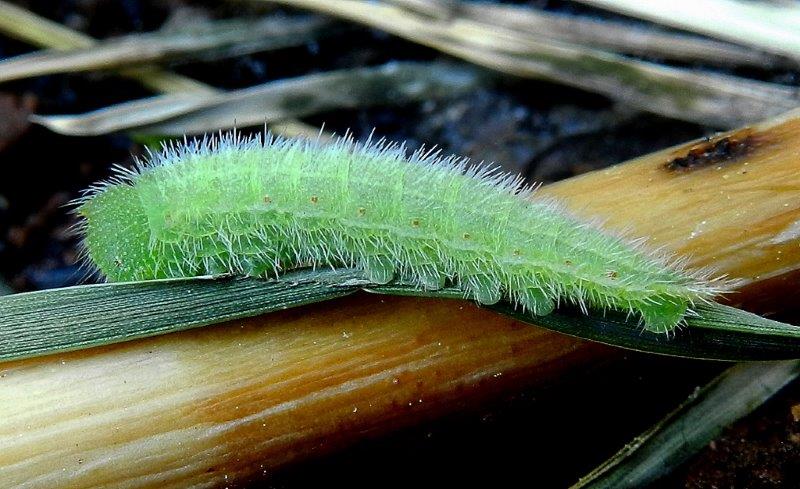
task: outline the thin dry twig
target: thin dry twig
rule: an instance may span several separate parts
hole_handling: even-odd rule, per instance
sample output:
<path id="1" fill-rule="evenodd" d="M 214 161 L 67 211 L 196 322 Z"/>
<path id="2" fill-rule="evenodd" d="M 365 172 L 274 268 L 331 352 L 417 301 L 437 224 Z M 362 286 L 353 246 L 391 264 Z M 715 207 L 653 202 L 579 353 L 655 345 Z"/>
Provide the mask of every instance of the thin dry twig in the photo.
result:
<path id="1" fill-rule="evenodd" d="M 476 21 L 497 25 L 546 38 L 628 54 L 688 62 L 699 62 L 711 65 L 734 66 L 752 66 L 766 69 L 789 65 L 798 66 L 784 57 L 708 38 L 665 31 L 656 26 L 639 26 L 611 20 L 559 14 L 526 7 L 488 3 L 460 2 L 456 11 Z"/>
<path id="2" fill-rule="evenodd" d="M 134 101 L 109 107 L 85 114 L 61 116 L 32 116 L 32 120 L 62 134 L 84 136 L 104 134 L 115 131 L 127 130 L 143 135 L 169 135 L 200 134 L 234 126 L 249 126 L 296 118 L 335 109 L 387 104 L 400 104 L 412 101 L 451 97 L 477 88 L 485 78 L 472 69 L 445 64 L 408 62 L 404 63 L 390 63 L 379 67 L 342 70 L 275 81 L 245 89 L 210 95 L 169 95 Z"/>
<path id="3" fill-rule="evenodd" d="M 61 50 L 67 50 L 88 48 L 95 45 L 98 41 L 81 33 L 68 28 L 62 25 L 36 15 L 22 8 L 4 1 L 0 1 L 0 31 L 4 34 L 38 46 Z M 164 70 L 151 67 L 144 67 L 133 69 L 127 69 L 120 72 L 124 76 L 135 79 L 147 87 L 157 92 L 168 93 L 183 93 L 187 92 L 202 93 L 213 93 L 217 89 L 196 80 Z"/>
<path id="4" fill-rule="evenodd" d="M 591 6 L 606 9 L 726 40 L 742 45 L 755 47 L 768 52 L 785 55 L 800 62 L 800 4 L 796 2 L 779 2 L 723 0 L 576 0 Z"/>
<path id="5" fill-rule="evenodd" d="M 318 17 L 293 18 L 271 16 L 258 19 L 236 19 L 206 23 L 187 31 L 176 32 L 172 31 L 130 35 L 97 42 L 88 47 L 70 50 L 56 49 L 31 53 L 0 61 L 0 82 L 48 74 L 100 70 L 126 70 L 133 66 L 169 61 L 185 62 L 199 59 L 208 60 L 288 47 L 302 45 L 332 30 L 331 22 Z"/>
<path id="6" fill-rule="evenodd" d="M 462 17 L 455 17 L 445 20 L 421 16 L 402 8 L 382 3 L 348 0 L 329 2 L 321 0 L 260 0 L 312 10 L 369 25 L 483 66 L 518 76 L 545 79 L 599 93 L 639 109 L 675 118 L 720 127 L 733 126 L 773 116 L 800 105 L 800 96 L 791 87 L 705 72 L 665 66 L 636 60 L 605 51 L 524 34 L 519 31 Z"/>

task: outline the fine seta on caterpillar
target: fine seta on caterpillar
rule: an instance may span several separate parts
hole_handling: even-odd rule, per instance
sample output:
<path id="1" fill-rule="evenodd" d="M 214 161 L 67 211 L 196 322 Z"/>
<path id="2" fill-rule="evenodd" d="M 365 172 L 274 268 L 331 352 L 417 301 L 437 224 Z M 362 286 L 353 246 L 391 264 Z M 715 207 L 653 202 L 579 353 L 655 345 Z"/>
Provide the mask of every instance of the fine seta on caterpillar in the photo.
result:
<path id="1" fill-rule="evenodd" d="M 344 266 L 361 270 L 369 281 L 383 285 L 398 277 L 423 289 L 436 290 L 449 284 L 463 290 L 465 298 L 490 305 L 502 299 L 536 315 L 550 314 L 559 303 L 575 304 L 582 310 L 617 310 L 638 316 L 647 330 L 668 333 L 682 323 L 694 303 L 710 301 L 725 290 L 725 282 L 704 271 L 690 271 L 634 241 L 604 232 L 599 226 L 575 218 L 554 200 L 538 196 L 519 177 L 469 163 L 467 159 L 423 150 L 407 155 L 404 146 L 384 141 L 358 142 L 346 136 L 328 145 L 312 140 L 289 140 L 270 136 L 242 137 L 234 132 L 162 147 L 162 152 L 152 153 L 133 170 L 118 167 L 114 178 L 92 186 L 78 202 L 85 258 L 110 281 L 130 281 L 221 274 L 266 277 L 304 266 Z"/>

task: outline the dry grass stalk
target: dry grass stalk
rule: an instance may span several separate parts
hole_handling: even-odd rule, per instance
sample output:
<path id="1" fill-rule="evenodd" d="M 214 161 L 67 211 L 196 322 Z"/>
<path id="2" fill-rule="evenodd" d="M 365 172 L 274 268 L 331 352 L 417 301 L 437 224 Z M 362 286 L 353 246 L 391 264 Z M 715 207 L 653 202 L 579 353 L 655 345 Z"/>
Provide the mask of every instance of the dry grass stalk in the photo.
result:
<path id="1" fill-rule="evenodd" d="M 522 77 L 545 79 L 604 95 L 639 109 L 683 120 L 699 122 L 716 127 L 732 127 L 775 116 L 800 105 L 798 94 L 791 87 L 695 70 L 677 68 L 636 60 L 613 53 L 575 44 L 554 40 L 463 16 L 455 16 L 445 19 L 422 16 L 403 8 L 384 3 L 353 0 L 326 1 L 322 0 L 262 0 L 332 15 L 380 29 L 488 68 Z"/>
<path id="2" fill-rule="evenodd" d="M 41 47 L 64 50 L 86 49 L 96 45 L 98 41 L 88 36 L 36 15 L 29 11 L 4 1 L 0 0 L 0 31 L 4 34 Z M 144 86 L 161 93 L 182 95 L 213 94 L 221 93 L 216 88 L 188 77 L 152 66 L 143 66 L 119 70 L 120 75 L 137 80 Z M 288 129 L 286 136 L 299 136 L 314 137 L 319 134 L 319 130 L 300 121 L 290 120 L 281 122 L 274 130 L 279 133 L 282 128 Z"/>
<path id="3" fill-rule="evenodd" d="M 792 1 L 687 0 L 577 0 L 583 3 L 629 15 L 731 41 L 746 46 L 752 46 L 768 52 L 789 56 L 796 61 L 800 60 L 800 4 Z"/>
<path id="4" fill-rule="evenodd" d="M 55 73 L 64 73 L 100 70 L 119 70 L 141 65 L 170 61 L 189 62 L 197 59 L 210 60 L 306 44 L 331 29 L 331 23 L 321 18 L 306 18 L 266 17 L 259 19 L 239 19 L 211 22 L 180 31 L 159 31 L 125 36 L 96 42 L 85 48 L 69 49 L 54 49 L 26 54 L 0 61 L 0 82 Z"/>
<path id="5" fill-rule="evenodd" d="M 57 23 L 38 16 L 22 8 L 4 1 L 0 1 L 0 31 L 4 34 L 38 46 L 61 50 L 85 49 L 94 46 L 98 41 L 88 36 Z M 122 72 L 124 76 L 135 79 L 147 87 L 157 92 L 170 93 L 207 93 L 216 92 L 214 88 L 198 81 L 178 74 L 152 67 L 129 69 Z"/>
<path id="6" fill-rule="evenodd" d="M 611 20 L 559 14 L 527 7 L 489 3 L 462 2 L 454 11 L 478 21 L 502 26 L 514 30 L 531 33 L 543 37 L 622 53 L 687 62 L 699 62 L 713 65 L 734 66 L 753 66 L 765 69 L 786 65 L 788 60 L 765 52 L 707 38 L 665 31 L 655 26 L 638 26 Z"/>
<path id="7" fill-rule="evenodd" d="M 136 100 L 79 115 L 32 116 L 32 120 L 62 134 L 81 136 L 97 135 L 126 130 L 142 135 L 197 135 L 228 128 L 235 122 L 240 126 L 259 126 L 267 122 L 274 131 L 272 123 L 338 109 L 366 107 L 377 105 L 399 104 L 452 97 L 474 90 L 486 79 L 470 67 L 438 63 L 394 62 L 374 67 L 338 70 L 283 79 L 224 93 L 202 95 L 192 94 L 168 95 Z M 293 128 L 284 124 L 276 127 L 292 130 Z"/>

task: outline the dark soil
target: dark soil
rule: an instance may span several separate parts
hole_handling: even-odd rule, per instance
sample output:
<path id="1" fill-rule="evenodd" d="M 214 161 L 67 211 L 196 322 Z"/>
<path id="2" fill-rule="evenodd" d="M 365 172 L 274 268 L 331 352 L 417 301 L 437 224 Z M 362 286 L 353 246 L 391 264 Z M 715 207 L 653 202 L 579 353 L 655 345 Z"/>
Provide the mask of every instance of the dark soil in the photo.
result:
<path id="1" fill-rule="evenodd" d="M 571 483 L 669 410 L 722 369 L 724 365 L 666 359 L 632 354 L 617 362 L 546 389 L 524 392 L 489 406 L 466 406 L 461 414 L 358 446 L 323 460 L 310 461 L 273 475 L 263 487 L 293 488 L 320 485 L 370 487 L 378 480 L 393 487 L 432 487 L 436 485 L 562 487 Z M 506 77 L 453 101 L 428 101 L 412 106 L 343 111 L 317 115 L 305 121 L 340 133 L 349 128 L 360 138 L 373 131 L 394 140 L 406 140 L 412 149 L 424 143 L 480 160 L 493 161 L 534 181 L 550 182 L 599 168 L 716 131 L 714 129 L 624 110 L 603 97 L 547 83 Z M 73 285 L 82 279 L 76 260 L 76 239 L 68 230 L 74 222 L 67 204 L 92 182 L 108 176 L 111 163 L 128 164 L 143 149 L 124 134 L 90 139 L 60 136 L 26 122 L 29 113 L 77 113 L 148 95 L 137 83 L 109 75 L 49 76 L 0 85 L 0 161 L 5 174 L 0 181 L 0 278 L 18 292 Z M 720 488 L 745 487 L 800 487 L 800 384 L 795 384 L 752 416 L 733 427 L 660 487 Z M 438 53 L 372 30 L 354 29 L 330 42 L 211 63 L 174 66 L 176 71 L 222 88 L 239 88 L 279 78 L 340 68 L 374 65 L 397 59 L 430 60 L 444 58 Z M 214 17 L 242 14 L 245 3 L 117 0 L 33 1 L 19 3 L 47 17 L 100 38 L 159 28 L 172 14 L 191 5 L 199 14 Z M 610 15 L 564 1 L 527 2 L 553 9 L 603 16 Z M 0 58 L 30 51 L 33 47 L 0 36 Z M 779 77 L 797 84 L 795 73 L 758 74 L 763 77 Z"/>

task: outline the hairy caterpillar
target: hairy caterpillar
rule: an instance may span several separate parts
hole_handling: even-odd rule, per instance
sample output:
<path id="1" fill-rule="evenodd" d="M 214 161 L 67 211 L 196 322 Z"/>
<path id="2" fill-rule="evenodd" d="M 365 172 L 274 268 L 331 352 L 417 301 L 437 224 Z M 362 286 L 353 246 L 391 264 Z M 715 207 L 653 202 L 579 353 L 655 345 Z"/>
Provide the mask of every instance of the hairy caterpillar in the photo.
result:
<path id="1" fill-rule="evenodd" d="M 536 196 L 518 177 L 468 164 L 467 159 L 420 150 L 407 157 L 403 146 L 382 142 L 359 143 L 345 137 L 328 146 L 312 141 L 240 137 L 232 134 L 166 147 L 128 171 L 119 167 L 113 180 L 93 186 L 78 203 L 86 255 L 109 281 L 127 281 L 226 273 L 262 277 L 305 266 L 348 266 L 362 270 L 370 281 L 383 284 L 398 276 L 428 290 L 442 288 L 447 281 L 462 289 L 466 297 L 487 305 L 503 298 L 537 315 L 547 315 L 562 301 L 583 309 L 613 309 L 638 315 L 648 331 L 669 332 L 679 324 L 695 302 L 711 300 L 722 288 L 719 281 L 673 266 L 637 245 L 572 217 L 555 202 Z"/>

